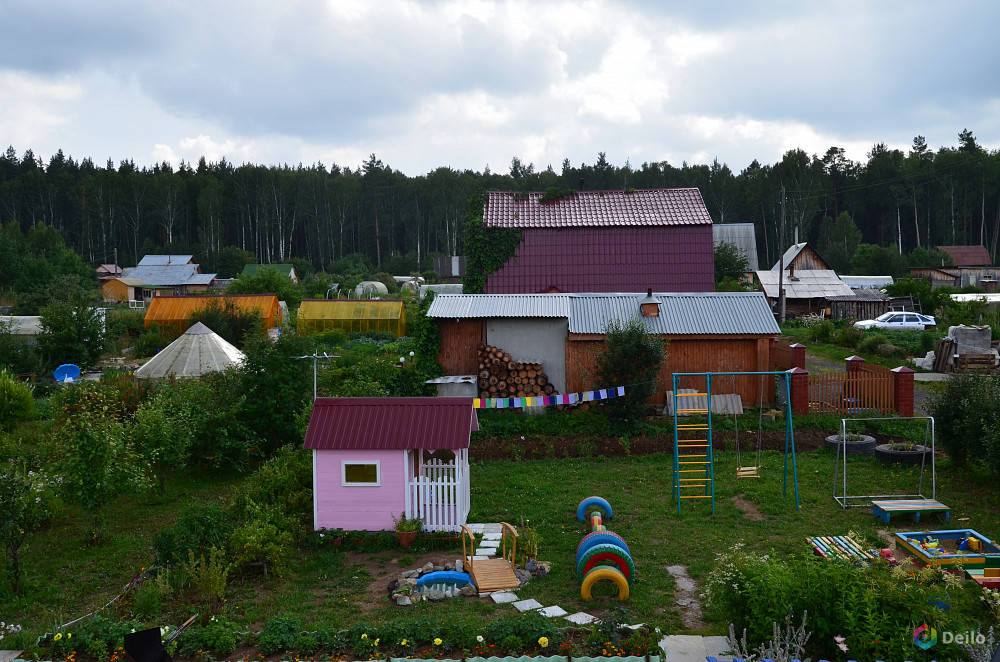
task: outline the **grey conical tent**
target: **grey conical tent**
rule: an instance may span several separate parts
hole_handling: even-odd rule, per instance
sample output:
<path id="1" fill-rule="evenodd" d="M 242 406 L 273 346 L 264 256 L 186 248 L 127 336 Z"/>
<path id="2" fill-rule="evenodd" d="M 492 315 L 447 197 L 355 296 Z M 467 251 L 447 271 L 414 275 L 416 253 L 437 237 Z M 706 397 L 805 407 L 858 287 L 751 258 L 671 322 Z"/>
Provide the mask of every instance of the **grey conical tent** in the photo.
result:
<path id="1" fill-rule="evenodd" d="M 171 375 L 178 377 L 197 377 L 211 371 L 223 370 L 230 366 L 242 363 L 245 357 L 241 351 L 199 321 L 189 328 L 186 332 L 134 372 L 136 378 L 165 378 Z"/>

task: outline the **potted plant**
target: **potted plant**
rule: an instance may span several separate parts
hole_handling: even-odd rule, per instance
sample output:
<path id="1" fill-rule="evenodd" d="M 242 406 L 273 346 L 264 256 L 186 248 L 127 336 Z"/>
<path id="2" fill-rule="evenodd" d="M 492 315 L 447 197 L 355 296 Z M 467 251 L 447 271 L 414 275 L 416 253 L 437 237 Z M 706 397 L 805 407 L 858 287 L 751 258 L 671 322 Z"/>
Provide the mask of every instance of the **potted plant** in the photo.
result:
<path id="1" fill-rule="evenodd" d="M 875 452 L 876 458 L 886 463 L 919 464 L 931 460 L 931 447 L 919 444 L 909 440 L 905 440 L 876 445 Z"/>
<path id="2" fill-rule="evenodd" d="M 825 446 L 835 450 L 840 446 L 845 454 L 856 455 L 869 455 L 873 454 L 876 445 L 876 441 L 874 437 L 867 435 L 855 433 L 848 433 L 842 437 L 840 433 L 825 437 Z"/>
<path id="3" fill-rule="evenodd" d="M 405 548 L 409 548 L 422 528 L 422 519 L 418 517 L 410 518 L 406 517 L 405 513 L 401 513 L 399 518 L 393 517 L 396 535 L 398 541 L 401 547 Z"/>

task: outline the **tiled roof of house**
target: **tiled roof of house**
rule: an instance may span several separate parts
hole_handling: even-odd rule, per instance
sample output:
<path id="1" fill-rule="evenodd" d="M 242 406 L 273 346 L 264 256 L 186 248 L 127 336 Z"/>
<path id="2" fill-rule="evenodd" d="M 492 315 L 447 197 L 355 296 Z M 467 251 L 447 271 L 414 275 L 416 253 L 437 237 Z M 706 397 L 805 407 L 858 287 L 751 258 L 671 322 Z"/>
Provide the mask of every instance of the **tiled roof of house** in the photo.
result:
<path id="1" fill-rule="evenodd" d="M 583 191 L 547 202 L 541 202 L 542 192 L 521 193 L 506 191 L 490 191 L 484 210 L 483 224 L 491 227 L 534 228 L 689 225 L 711 225 L 712 221 L 699 190 L 695 188 L 679 189 L 643 189 L 631 191 Z"/>
<path id="2" fill-rule="evenodd" d="M 468 448 L 471 432 L 478 429 L 478 422 L 471 398 L 451 397 L 432 397 L 392 398 L 361 397 L 357 398 L 319 398 L 315 400 L 303 445 L 304 449 L 340 450 L 449 449 L 453 450 Z"/>
<path id="3" fill-rule="evenodd" d="M 960 267 L 983 266 L 991 266 L 991 261 L 989 253 L 985 246 L 976 245 L 974 246 L 938 246 L 937 248 L 942 251 L 947 252 L 953 259 L 955 266 Z"/>

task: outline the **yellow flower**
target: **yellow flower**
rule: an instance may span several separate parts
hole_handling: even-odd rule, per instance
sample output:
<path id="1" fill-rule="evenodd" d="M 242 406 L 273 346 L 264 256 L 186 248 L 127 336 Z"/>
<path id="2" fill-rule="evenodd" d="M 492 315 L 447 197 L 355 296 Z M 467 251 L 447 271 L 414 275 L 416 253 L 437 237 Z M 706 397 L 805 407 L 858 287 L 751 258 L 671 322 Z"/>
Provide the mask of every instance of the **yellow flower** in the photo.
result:
<path id="1" fill-rule="evenodd" d="M 545 638 L 544 636 L 538 639 L 538 644 L 543 648 L 547 647 L 549 643 L 549 641 L 546 636 Z"/>
<path id="2" fill-rule="evenodd" d="M 404 638 L 400 643 L 400 645 L 404 646 L 408 645 L 408 643 L 407 639 Z"/>
<path id="3" fill-rule="evenodd" d="M 67 633 L 66 637 L 68 638 L 66 639 L 70 639 L 72 636 L 72 634 L 71 633 Z"/>
<path id="4" fill-rule="evenodd" d="M 435 638 L 433 642 L 435 646 L 438 646 L 442 644 L 442 640 L 439 638 Z"/>
<path id="5" fill-rule="evenodd" d="M 62 633 L 56 633 L 54 637 L 53 636 L 53 641 L 58 641 L 62 639 Z"/>
<path id="6" fill-rule="evenodd" d="M 367 640 L 368 637 L 366 633 L 364 633 L 361 635 L 361 639 L 363 640 Z"/>

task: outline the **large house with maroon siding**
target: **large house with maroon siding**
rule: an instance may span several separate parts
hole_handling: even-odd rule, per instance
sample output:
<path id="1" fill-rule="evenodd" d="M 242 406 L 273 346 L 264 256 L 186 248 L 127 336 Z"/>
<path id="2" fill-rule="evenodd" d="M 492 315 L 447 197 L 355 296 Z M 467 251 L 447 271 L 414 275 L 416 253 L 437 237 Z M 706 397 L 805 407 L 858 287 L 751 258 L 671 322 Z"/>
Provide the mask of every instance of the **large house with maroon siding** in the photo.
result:
<path id="1" fill-rule="evenodd" d="M 514 256 L 498 270 L 488 275 L 484 291 L 489 294 L 563 292 L 644 292 L 651 288 L 657 292 L 714 292 L 714 262 L 712 221 L 698 188 L 609 191 L 584 191 L 546 202 L 541 201 L 544 193 L 489 192 L 482 219 L 486 227 L 520 228 L 523 236 Z"/>

